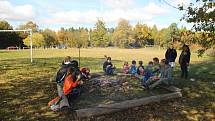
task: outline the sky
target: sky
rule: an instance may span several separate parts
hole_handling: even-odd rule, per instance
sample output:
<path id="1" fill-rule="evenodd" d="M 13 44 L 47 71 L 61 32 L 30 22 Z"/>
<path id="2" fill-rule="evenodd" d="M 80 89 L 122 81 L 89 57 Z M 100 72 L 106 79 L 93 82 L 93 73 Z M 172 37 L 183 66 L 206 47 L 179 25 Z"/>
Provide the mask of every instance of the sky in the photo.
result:
<path id="1" fill-rule="evenodd" d="M 50 28 L 51 29 L 57 30 L 63 27 L 67 28 L 74 27 L 81 27 L 94 28 L 97 19 L 102 19 L 105 23 L 108 28 L 112 27 L 116 27 L 119 19 L 123 18 L 129 20 L 130 24 L 133 26 L 138 22 L 145 24 L 151 27 L 155 25 L 160 29 L 164 27 L 168 27 L 172 23 L 174 22 L 178 24 L 178 27 L 184 26 L 188 28 L 191 26 L 185 22 L 180 20 L 184 13 L 184 12 L 174 8 L 168 5 L 162 0 L 0 0 L 0 20 L 5 20 L 9 22 L 14 28 L 29 21 L 33 21 L 37 23 L 40 29 Z M 164 0 L 176 7 L 179 4 L 183 4 L 184 6 L 188 6 L 191 0 Z"/>

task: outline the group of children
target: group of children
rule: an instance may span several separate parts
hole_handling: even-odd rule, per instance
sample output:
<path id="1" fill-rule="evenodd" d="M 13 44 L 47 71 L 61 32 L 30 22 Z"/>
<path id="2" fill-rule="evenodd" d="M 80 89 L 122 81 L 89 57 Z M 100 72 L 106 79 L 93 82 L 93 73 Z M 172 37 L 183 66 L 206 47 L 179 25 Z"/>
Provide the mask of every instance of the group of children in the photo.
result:
<path id="1" fill-rule="evenodd" d="M 57 110 L 63 107 L 70 107 L 71 105 L 69 99 L 74 100 L 75 96 L 79 95 L 81 91 L 81 88 L 85 80 L 87 80 L 91 78 L 89 68 L 79 68 L 78 62 L 76 60 L 72 60 L 70 56 L 67 56 L 62 63 L 61 67 L 57 73 L 56 79 L 58 94 L 58 96 L 49 102 L 49 107 L 50 105 L 52 110 Z M 123 72 L 126 74 L 130 74 L 134 77 L 140 79 L 144 88 L 153 88 L 157 85 L 163 82 L 167 84 L 171 84 L 172 74 L 172 68 L 167 60 L 163 59 L 159 63 L 159 59 L 156 57 L 152 59 L 154 60 L 149 62 L 147 66 L 143 66 L 143 61 L 139 61 L 139 65 L 137 67 L 135 59 L 130 66 L 128 63 L 129 62 L 125 62 L 123 66 Z M 103 64 L 103 69 L 106 75 L 112 75 L 116 69 L 114 65 L 113 65 L 111 61 L 111 57 L 106 57 L 106 61 Z"/>
<path id="2" fill-rule="evenodd" d="M 170 66 L 168 61 L 164 59 L 160 60 L 162 61 L 160 63 L 159 60 L 156 56 L 154 59 L 153 57 L 153 61 L 149 61 L 147 66 L 144 67 L 143 65 L 143 61 L 139 61 L 138 65 L 137 67 L 136 62 L 137 61 L 133 60 L 130 66 L 128 63 L 129 62 L 125 62 L 123 66 L 123 72 L 126 74 L 131 74 L 131 75 L 140 79 L 144 88 L 153 88 L 154 86 L 152 84 L 157 81 L 159 81 L 159 83 L 164 82 L 167 84 L 172 84 L 171 80 L 172 78 L 172 67 Z"/>
<path id="3" fill-rule="evenodd" d="M 154 60 L 148 62 L 148 65 L 144 67 L 143 62 L 144 61 L 139 61 L 138 66 L 137 63 L 134 59 L 131 63 L 131 65 L 130 66 L 128 62 L 124 62 L 123 68 L 123 72 L 126 74 L 131 74 L 132 76 L 137 78 L 141 80 L 142 86 L 145 88 L 153 88 L 159 84 L 162 83 L 166 83 L 164 84 L 171 85 L 172 83 L 172 77 L 173 67 L 170 65 L 168 60 L 164 59 L 163 58 L 160 62 L 159 59 L 156 57 L 152 59 Z M 103 65 L 103 69 L 106 75 L 112 75 L 114 72 L 116 68 L 113 65 L 111 61 L 111 57 L 107 57 L 105 56 L 107 60 L 105 61 Z"/>
<path id="4" fill-rule="evenodd" d="M 74 100 L 75 97 L 81 93 L 84 81 L 85 81 L 91 78 L 90 73 L 90 69 L 88 68 L 79 68 L 79 64 L 76 60 L 72 60 L 70 56 L 67 56 L 63 61 L 61 67 L 57 73 L 56 79 L 58 94 L 58 96 L 50 101 L 47 105 L 51 106 L 51 109 L 55 111 L 62 108 L 63 107 L 70 107 L 71 105 L 71 100 Z M 137 66 L 137 61 L 133 60 L 130 66 L 128 62 L 124 62 L 123 69 L 123 73 L 127 74 L 131 74 L 131 76 L 140 79 L 141 81 L 142 86 L 145 88 L 151 89 L 155 87 L 161 83 L 164 83 L 168 85 L 172 85 L 172 77 L 173 69 L 175 61 L 177 54 L 176 50 L 173 47 L 168 49 L 165 55 L 166 60 L 165 58 L 160 61 L 157 57 L 153 58 L 153 60 L 148 62 L 148 65 L 144 66 L 143 61 L 139 61 Z M 183 49 L 179 59 L 180 66 L 182 71 L 181 76 L 183 78 L 187 78 L 188 76 L 188 68 L 190 60 L 190 51 L 189 46 L 185 45 L 181 48 Z M 106 60 L 103 64 L 103 71 L 104 71 L 106 75 L 110 75 L 114 74 L 115 68 L 111 61 L 111 57 L 104 56 Z"/>

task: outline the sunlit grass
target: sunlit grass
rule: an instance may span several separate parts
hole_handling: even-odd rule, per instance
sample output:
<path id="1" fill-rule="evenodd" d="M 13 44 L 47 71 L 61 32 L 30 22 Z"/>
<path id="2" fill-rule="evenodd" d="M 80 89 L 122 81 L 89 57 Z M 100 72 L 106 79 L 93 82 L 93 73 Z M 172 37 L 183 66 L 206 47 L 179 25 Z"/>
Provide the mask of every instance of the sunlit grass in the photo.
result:
<path id="1" fill-rule="evenodd" d="M 7 51 L 3 50 L 0 51 L 0 93 L 1 97 L 0 104 L 0 119 L 7 120 L 22 120 L 26 119 L 33 120 L 50 120 L 62 118 L 58 113 L 53 113 L 47 106 L 47 102 L 55 96 L 56 96 L 56 86 L 53 81 L 62 61 L 65 56 L 69 55 L 78 61 L 78 49 L 73 48 L 71 49 L 42 49 L 34 50 L 33 53 L 34 61 L 30 64 L 30 51 L 28 50 Z M 175 85 L 182 89 L 184 103 L 180 103 L 185 113 L 180 114 L 186 116 L 190 120 L 210 119 L 214 117 L 215 111 L 215 104 L 213 103 L 215 100 L 215 85 L 211 82 L 215 81 L 215 67 L 214 58 L 206 56 L 198 58 L 196 53 L 192 53 L 190 69 L 190 78 L 194 78 L 195 81 L 186 80 L 178 78 L 180 74 L 179 64 L 175 70 Z M 125 60 L 126 61 L 137 60 L 143 60 L 145 65 L 154 57 L 159 57 L 160 59 L 164 57 L 165 50 L 156 48 L 132 49 L 104 48 L 91 48 L 87 49 L 81 49 L 81 66 L 88 66 L 91 70 L 91 72 L 97 72 L 102 71 L 102 64 L 104 60 L 104 55 L 111 56 L 113 61 L 117 68 L 121 68 Z M 178 49 L 178 58 L 181 52 Z M 137 88 L 134 93 L 139 91 Z M 84 104 L 88 102 L 80 102 Z"/>
<path id="2" fill-rule="evenodd" d="M 87 57 L 100 58 L 104 58 L 104 55 L 110 56 L 115 60 L 131 61 L 132 60 L 142 60 L 146 63 L 154 57 L 163 58 L 166 50 L 165 49 L 151 48 L 133 49 L 129 49 L 109 48 L 81 48 L 80 51 L 81 53 L 81 57 Z M 33 49 L 33 58 L 52 58 L 69 56 L 74 57 L 78 57 L 79 55 L 79 49 L 77 48 L 73 48 L 69 49 Z M 30 50 L 1 50 L 0 53 L 1 56 L 0 60 L 12 59 L 25 58 L 30 58 Z M 191 60 L 192 62 L 196 62 L 209 59 L 208 58 L 208 56 L 204 56 L 200 58 L 197 55 L 197 53 L 192 53 L 191 57 L 192 59 Z M 178 58 L 179 56 L 181 51 L 179 50 L 177 50 L 178 54 Z"/>

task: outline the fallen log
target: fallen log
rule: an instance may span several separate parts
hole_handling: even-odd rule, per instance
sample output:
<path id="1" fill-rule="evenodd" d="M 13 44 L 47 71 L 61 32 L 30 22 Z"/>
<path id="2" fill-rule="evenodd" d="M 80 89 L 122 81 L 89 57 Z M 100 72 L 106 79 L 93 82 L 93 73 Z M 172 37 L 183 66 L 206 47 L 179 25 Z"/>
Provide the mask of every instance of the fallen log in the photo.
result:
<path id="1" fill-rule="evenodd" d="M 159 86 L 159 87 L 167 90 L 171 92 L 180 92 L 181 90 L 181 89 L 174 86 Z"/>
<path id="2" fill-rule="evenodd" d="M 91 108 L 82 109 L 76 110 L 76 114 L 78 118 L 82 118 L 87 117 L 97 116 L 105 114 L 107 114 L 115 112 L 122 110 L 139 106 L 144 105 L 155 102 L 158 102 L 175 98 L 183 97 L 182 96 L 181 92 L 173 92 L 175 93 L 171 93 L 159 95 L 147 97 L 141 98 L 140 99 L 128 100 L 118 103 L 111 104 L 105 105 L 99 105 L 95 107 Z"/>

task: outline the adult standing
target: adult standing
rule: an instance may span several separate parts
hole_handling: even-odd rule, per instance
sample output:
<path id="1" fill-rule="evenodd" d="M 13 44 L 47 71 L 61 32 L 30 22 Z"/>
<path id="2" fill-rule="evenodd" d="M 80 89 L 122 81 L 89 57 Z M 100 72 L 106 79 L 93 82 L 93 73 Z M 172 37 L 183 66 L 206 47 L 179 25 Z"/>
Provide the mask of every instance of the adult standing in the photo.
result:
<path id="1" fill-rule="evenodd" d="M 169 63 L 172 68 L 175 67 L 175 60 L 177 56 L 177 52 L 175 48 L 174 50 L 174 47 L 172 43 L 167 50 L 165 54 L 165 58 Z"/>
<path id="2" fill-rule="evenodd" d="M 183 45 L 181 54 L 179 58 L 179 62 L 181 69 L 181 78 L 187 78 L 188 76 L 188 68 L 190 61 L 190 55 L 191 55 L 190 51 L 189 46 L 185 44 L 186 45 Z"/>

